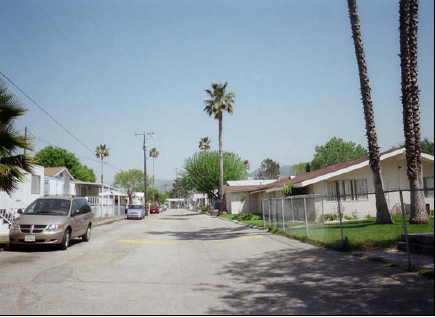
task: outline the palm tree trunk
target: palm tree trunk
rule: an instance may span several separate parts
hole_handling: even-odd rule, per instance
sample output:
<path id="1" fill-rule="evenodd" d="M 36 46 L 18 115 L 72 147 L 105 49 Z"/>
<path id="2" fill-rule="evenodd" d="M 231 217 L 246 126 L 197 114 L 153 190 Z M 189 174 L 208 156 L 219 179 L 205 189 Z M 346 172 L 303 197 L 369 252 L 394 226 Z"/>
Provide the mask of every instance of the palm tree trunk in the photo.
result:
<path id="1" fill-rule="evenodd" d="M 155 199 L 155 159 L 153 156 L 153 202 Z"/>
<path id="2" fill-rule="evenodd" d="M 405 142 L 407 165 L 407 171 L 410 189 L 411 212 L 410 219 L 411 223 L 422 224 L 428 222 L 428 215 L 425 210 L 425 200 L 423 190 L 423 180 L 421 156 L 421 132 L 419 102 L 418 67 L 418 18 L 419 0 L 400 0 L 400 45 L 402 92 L 403 120 L 404 126 Z"/>
<path id="3" fill-rule="evenodd" d="M 103 179 L 103 171 L 104 161 L 104 157 L 102 157 L 101 160 L 101 184 L 104 184 Z"/>
<path id="4" fill-rule="evenodd" d="M 224 175 L 223 154 L 223 115 L 221 112 L 219 115 L 219 198 L 221 205 L 220 212 L 223 211 L 223 198 L 224 192 L 223 193 L 224 181 L 223 173 Z"/>
<path id="5" fill-rule="evenodd" d="M 373 104 L 371 95 L 371 91 L 365 55 L 360 28 L 360 24 L 357 6 L 355 0 L 348 0 L 349 12 L 354 43 L 359 72 L 361 90 L 364 112 L 366 128 L 366 134 L 368 141 L 368 145 L 370 161 L 370 166 L 372 170 L 376 200 L 377 218 L 377 224 L 392 224 L 393 222 L 392 218 L 389 212 L 383 188 L 381 173 L 380 155 L 374 118 Z"/>

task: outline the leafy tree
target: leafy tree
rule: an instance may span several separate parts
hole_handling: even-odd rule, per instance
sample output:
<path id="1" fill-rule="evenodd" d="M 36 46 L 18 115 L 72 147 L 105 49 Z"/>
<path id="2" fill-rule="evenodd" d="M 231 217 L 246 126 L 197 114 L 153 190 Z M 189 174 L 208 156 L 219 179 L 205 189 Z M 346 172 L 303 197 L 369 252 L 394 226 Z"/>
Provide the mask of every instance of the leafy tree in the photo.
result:
<path id="1" fill-rule="evenodd" d="M 138 169 L 129 169 L 131 170 L 119 172 L 115 175 L 114 186 L 124 188 L 128 196 L 130 202 L 132 202 L 134 194 L 139 190 L 141 185 L 143 189 L 144 175 L 142 171 Z"/>
<path id="2" fill-rule="evenodd" d="M 224 174 L 223 131 L 223 113 L 228 112 L 231 116 L 233 113 L 233 106 L 235 97 L 235 93 L 226 93 L 227 82 L 223 85 L 217 84 L 212 84 L 212 90 L 207 89 L 206 92 L 209 96 L 209 99 L 205 100 L 205 105 L 204 111 L 211 116 L 213 116 L 218 120 L 219 124 L 219 201 L 223 201 Z M 221 204 L 220 212 L 224 211 L 223 210 L 223 204 Z"/>
<path id="3" fill-rule="evenodd" d="M 189 181 L 187 175 L 183 174 L 179 176 L 181 176 L 174 180 L 173 186 L 171 192 L 169 193 L 169 197 L 174 198 L 188 198 L 192 192 L 193 190 L 192 184 Z"/>
<path id="4" fill-rule="evenodd" d="M 268 159 L 263 160 L 259 169 L 257 173 L 257 179 L 267 180 L 270 179 L 276 179 L 279 174 L 280 176 L 280 167 L 279 163 L 276 162 L 271 159 L 267 158 Z"/>
<path id="5" fill-rule="evenodd" d="M 362 99 L 364 114 L 370 161 L 369 162 L 372 171 L 375 193 L 377 214 L 376 221 L 379 224 L 392 224 L 393 222 L 392 217 L 388 209 L 388 205 L 385 197 L 381 174 L 381 164 L 376 127 L 374 117 L 373 103 L 371 95 L 371 90 L 368 71 L 361 33 L 361 28 L 356 0 L 348 0 L 348 6 L 354 45 L 358 68 L 360 81 L 360 87 Z"/>
<path id="6" fill-rule="evenodd" d="M 72 167 L 70 171 L 74 178 L 87 182 L 94 182 L 96 181 L 96 177 L 93 170 L 84 165 L 80 164 Z"/>
<path id="7" fill-rule="evenodd" d="M 215 193 L 220 185 L 219 153 L 215 151 L 212 152 L 200 152 L 187 159 L 184 166 L 186 182 L 190 186 L 200 192 L 206 194 L 211 198 L 221 198 Z M 223 155 L 224 169 L 223 174 L 224 182 L 242 179 L 245 175 L 246 171 L 246 167 L 242 159 L 237 154 L 226 152 Z"/>
<path id="8" fill-rule="evenodd" d="M 422 150 L 421 137 L 420 108 L 420 100 L 418 78 L 418 22 L 419 0 L 400 0 L 400 48 L 401 70 L 402 99 L 403 117 L 408 180 L 409 180 L 411 204 L 410 217 L 410 223 L 417 224 L 424 224 L 428 223 L 429 217 L 425 209 L 425 201 L 424 192 L 420 190 L 422 188 L 423 180 L 421 154 Z"/>
<path id="9" fill-rule="evenodd" d="M 21 105 L 14 95 L 8 93 L 6 84 L 0 80 L 0 191 L 4 191 L 10 196 L 17 188 L 19 183 L 24 180 L 24 172 L 32 173 L 32 160 L 30 156 L 16 153 L 21 149 L 31 149 L 31 145 L 24 137 L 20 136 L 18 131 L 13 126 L 15 120 L 25 114 L 26 110 Z"/>
<path id="10" fill-rule="evenodd" d="M 211 145 L 210 147 L 211 141 L 209 137 L 202 137 L 200 140 L 199 144 L 199 148 L 204 151 L 209 151 L 211 147 Z"/>
<path id="11" fill-rule="evenodd" d="M 243 163 L 245 165 L 246 171 L 247 176 L 249 172 L 250 170 L 250 166 L 251 168 L 249 160 L 244 160 Z"/>
<path id="12" fill-rule="evenodd" d="M 101 160 L 101 177 L 100 179 L 102 184 L 104 183 L 103 180 L 104 177 L 103 176 L 104 158 L 110 156 L 109 149 L 106 145 L 107 144 L 99 144 L 101 145 L 97 146 L 95 153 L 96 157 Z"/>
<path id="13" fill-rule="evenodd" d="M 362 145 L 357 145 L 353 142 L 345 142 L 343 139 L 334 137 L 324 145 L 315 147 L 315 153 L 313 161 L 311 162 L 311 166 L 312 170 L 316 170 L 324 167 L 332 165 L 346 162 L 365 157 L 369 154 L 366 149 L 364 149 Z"/>
<path id="14" fill-rule="evenodd" d="M 65 166 L 71 173 L 74 178 L 82 181 L 89 182 L 95 182 L 96 178 L 93 170 L 84 165 L 82 165 L 75 155 L 61 148 L 50 146 L 48 146 L 36 153 L 35 158 L 36 162 L 41 165 L 45 167 L 58 167 Z"/>
<path id="15" fill-rule="evenodd" d="M 434 142 L 429 140 L 430 139 L 426 138 L 421 142 L 421 149 L 423 153 L 434 155 Z"/>
<path id="16" fill-rule="evenodd" d="M 292 166 L 291 170 L 291 174 L 294 176 L 300 175 L 311 171 L 311 163 L 307 162 L 302 162 Z"/>

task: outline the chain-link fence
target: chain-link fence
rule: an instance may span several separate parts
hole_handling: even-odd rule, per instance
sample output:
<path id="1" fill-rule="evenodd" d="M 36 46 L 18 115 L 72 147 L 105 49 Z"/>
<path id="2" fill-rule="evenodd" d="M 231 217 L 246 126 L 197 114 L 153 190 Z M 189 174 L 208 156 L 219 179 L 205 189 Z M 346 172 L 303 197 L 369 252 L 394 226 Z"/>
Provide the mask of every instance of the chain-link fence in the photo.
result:
<path id="1" fill-rule="evenodd" d="M 408 190 L 387 191 L 384 193 L 388 208 L 388 212 L 393 220 L 394 224 L 377 224 L 377 218 L 376 197 L 374 193 L 363 194 L 333 195 L 335 196 L 315 195 L 292 196 L 285 198 L 263 199 L 263 227 L 279 231 L 288 236 L 337 249 L 359 251 L 370 257 L 381 258 L 407 267 L 433 270 L 434 264 L 434 189 L 417 190 L 414 195 Z M 411 218 L 412 210 L 411 206 L 415 206 L 416 212 L 422 215 L 423 224 L 414 224 Z"/>

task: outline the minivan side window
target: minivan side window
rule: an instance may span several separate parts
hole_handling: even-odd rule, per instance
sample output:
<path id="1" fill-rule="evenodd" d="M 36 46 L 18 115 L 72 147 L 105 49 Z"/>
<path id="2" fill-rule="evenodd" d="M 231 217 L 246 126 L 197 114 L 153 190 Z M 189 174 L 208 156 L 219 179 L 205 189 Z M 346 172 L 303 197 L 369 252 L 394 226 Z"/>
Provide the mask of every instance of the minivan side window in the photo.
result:
<path id="1" fill-rule="evenodd" d="M 72 203 L 71 215 L 73 215 L 76 211 L 80 209 L 80 207 L 77 200 L 74 200 Z"/>
<path id="2" fill-rule="evenodd" d="M 77 201 L 79 202 L 80 212 L 80 214 L 86 214 L 92 211 L 91 208 L 85 199 Z"/>

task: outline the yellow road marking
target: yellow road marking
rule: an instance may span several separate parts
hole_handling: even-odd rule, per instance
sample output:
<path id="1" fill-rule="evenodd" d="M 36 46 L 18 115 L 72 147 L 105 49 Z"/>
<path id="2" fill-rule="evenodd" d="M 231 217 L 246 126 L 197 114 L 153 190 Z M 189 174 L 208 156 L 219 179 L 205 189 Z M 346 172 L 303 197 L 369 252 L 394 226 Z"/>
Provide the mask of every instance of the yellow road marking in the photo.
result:
<path id="1" fill-rule="evenodd" d="M 169 240 L 167 241 L 163 240 L 159 241 L 153 240 L 139 240 L 123 239 L 121 240 L 115 240 L 115 243 L 126 244 L 141 244 L 162 245 L 168 245 L 183 244 L 188 243 L 187 241 L 173 240 Z M 257 235 L 253 236 L 247 236 L 228 239 L 214 240 L 207 240 L 203 242 L 206 243 L 225 243 L 242 241 L 246 241 L 254 239 L 258 239 L 263 238 L 263 236 Z"/>

